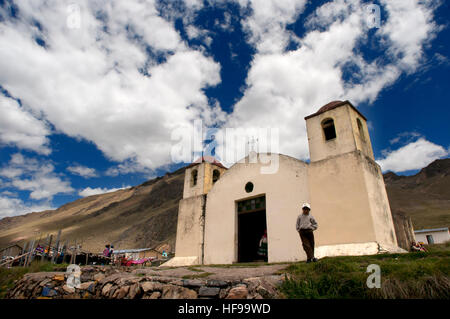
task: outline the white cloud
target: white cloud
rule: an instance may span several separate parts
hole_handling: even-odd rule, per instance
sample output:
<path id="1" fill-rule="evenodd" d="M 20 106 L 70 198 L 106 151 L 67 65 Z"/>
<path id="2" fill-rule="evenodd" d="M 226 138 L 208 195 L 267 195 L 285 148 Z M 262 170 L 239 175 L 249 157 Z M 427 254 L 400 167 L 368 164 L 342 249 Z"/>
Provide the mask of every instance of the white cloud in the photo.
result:
<path id="1" fill-rule="evenodd" d="M 105 188 L 92 188 L 88 187 L 80 191 L 79 190 L 79 195 L 83 197 L 84 197 L 101 194 L 113 192 L 131 187 L 129 186 L 125 186 L 121 188 L 113 188 L 109 189 Z"/>
<path id="2" fill-rule="evenodd" d="M 448 150 L 425 139 L 422 137 L 416 141 L 412 142 L 393 151 L 383 151 L 384 158 L 376 160 L 383 170 L 384 171 L 403 172 L 404 171 L 420 169 L 428 165 L 435 160 L 449 155 Z"/>
<path id="3" fill-rule="evenodd" d="M 220 65 L 201 51 L 190 48 L 183 42 L 174 26 L 174 17 L 169 14 L 172 4 L 168 3 L 161 18 L 153 1 L 78 1 L 81 9 L 81 28 L 70 29 L 67 24 L 67 5 L 55 0 L 45 1 L 25 0 L 18 3 L 18 19 L 7 19 L 0 24 L 0 84 L 35 114 L 41 114 L 60 132 L 91 141 L 108 157 L 117 162 L 132 161 L 139 167 L 154 169 L 170 162 L 171 132 L 176 128 L 185 127 L 198 118 L 203 118 L 207 125 L 222 121 L 225 116 L 218 106 L 209 104 L 203 89 L 220 83 Z M 434 6 L 431 2 L 403 1 L 382 1 L 385 24 L 369 39 L 364 2 L 357 0 L 338 0 L 324 4 L 308 17 L 303 17 L 306 29 L 300 38 L 287 28 L 304 10 L 306 0 L 235 0 L 244 8 L 250 8 L 252 13 L 241 23 L 248 34 L 248 41 L 256 50 L 246 81 L 244 95 L 226 121 L 224 127 L 277 127 L 280 131 L 280 152 L 300 158 L 308 158 L 307 139 L 303 117 L 314 112 L 321 106 L 335 99 L 349 99 L 356 104 L 363 101 L 374 101 L 383 88 L 394 83 L 401 74 L 415 72 L 424 58 L 423 50 L 439 29 L 433 21 Z M 181 15 L 189 37 L 196 37 L 206 32 L 190 25 L 203 1 L 185 0 L 187 11 Z M 370 40 L 377 43 L 383 53 L 373 60 L 367 60 L 359 49 Z M 351 79 L 343 79 L 343 74 L 350 65 L 354 71 Z M 46 42 L 46 48 L 39 46 L 34 39 L 38 36 Z M 287 52 L 288 43 L 297 43 L 298 49 Z M 35 26 L 35 19 L 41 23 L 42 31 Z M 110 174 L 118 174 L 118 169 L 110 169 Z M 153 52 L 152 57 L 147 57 L 147 48 Z"/>
<path id="4" fill-rule="evenodd" d="M 11 98 L 6 97 L 0 93 L 0 144 L 14 145 L 22 149 L 32 150 L 42 154 L 48 155 L 50 152 L 48 145 L 47 135 L 50 135 L 50 131 L 45 122 L 36 118 L 29 112 L 19 105 L 17 101 Z"/>
<path id="5" fill-rule="evenodd" d="M 75 175 L 78 175 L 82 177 L 87 178 L 97 177 L 98 175 L 95 169 L 93 168 L 86 167 L 81 165 L 73 165 L 73 166 L 66 167 L 68 171 Z"/>
<path id="6" fill-rule="evenodd" d="M 114 177 L 119 175 L 123 175 L 137 173 L 143 174 L 148 176 L 148 178 L 152 178 L 155 177 L 155 171 L 134 161 L 126 161 L 122 163 L 121 163 L 116 166 L 108 168 L 106 172 L 105 171 L 105 175 Z"/>
<path id="7" fill-rule="evenodd" d="M 307 0 L 286 0 L 282 1 L 272 0 L 237 0 L 242 7 L 250 7 L 253 13 L 247 20 L 243 21 L 243 27 L 251 34 L 250 41 L 260 53 L 281 53 L 287 45 L 289 41 L 295 35 L 286 30 L 286 25 L 295 22 L 296 18 L 303 10 Z"/>
<path id="8" fill-rule="evenodd" d="M 0 219 L 6 217 L 11 217 L 28 213 L 34 212 L 38 212 L 55 209 L 53 206 L 47 203 L 31 205 L 26 204 L 21 200 L 17 198 L 12 198 L 5 196 L 0 196 Z"/>
<path id="9" fill-rule="evenodd" d="M 59 1 L 40 1 L 31 0 L 18 2 L 18 18 L 4 20 L 0 25 L 0 84 L 35 112 L 45 114 L 45 118 L 59 131 L 73 137 L 81 137 L 93 142 L 109 158 L 119 162 L 133 158 L 140 164 L 153 169 L 170 162 L 171 134 L 173 128 L 189 124 L 193 119 L 201 117 L 211 122 L 220 112 L 209 107 L 203 89 L 220 82 L 220 67 L 212 58 L 204 56 L 202 52 L 188 48 L 176 31 L 173 23 L 158 16 L 154 1 L 77 1 L 81 9 L 81 28 L 69 28 L 66 20 L 71 17 L 66 3 Z M 157 55 L 165 57 L 162 62 L 147 56 L 147 47 Z M 45 48 L 38 45 L 34 39 L 37 35 L 47 43 Z M 34 26 L 36 19 L 42 26 L 42 32 Z M 138 71 L 143 69 L 149 76 L 143 74 Z M 96 19 L 96 15 L 106 18 Z"/>
<path id="10" fill-rule="evenodd" d="M 41 162 L 33 158 L 27 158 L 19 153 L 12 155 L 10 162 L 0 169 L 0 175 L 9 179 L 6 183 L 6 186 L 25 191 L 30 191 L 30 198 L 36 200 L 40 200 L 44 199 L 51 200 L 54 195 L 62 193 L 70 193 L 74 191 L 69 181 L 63 180 L 54 172 L 54 167 L 51 163 Z"/>
<path id="11" fill-rule="evenodd" d="M 377 41 L 384 53 L 373 60 L 367 60 L 361 52 L 360 47 L 369 41 L 369 32 L 366 20 L 365 4 L 358 0 L 338 0 L 324 4 L 305 20 L 306 31 L 299 39 L 284 27 L 295 19 L 303 9 L 304 1 L 248 1 L 240 0 L 241 5 L 251 5 L 253 13 L 243 24 L 251 34 L 250 41 L 257 50 L 248 73 L 244 95 L 236 104 L 225 125 L 227 127 L 272 127 L 279 128 L 280 136 L 279 152 L 304 159 L 308 158 L 308 147 L 304 117 L 315 112 L 323 105 L 334 100 L 350 100 L 356 104 L 363 102 L 374 102 L 381 90 L 395 82 L 402 72 L 414 72 L 423 60 L 423 49 L 439 29 L 432 20 L 434 7 L 429 2 L 403 1 L 406 5 L 394 5 L 385 3 L 386 23 L 377 30 L 371 41 Z M 285 51 L 289 39 L 299 44 L 297 50 Z M 417 34 L 404 37 L 400 35 L 406 30 Z M 352 76 L 343 78 L 344 72 L 350 68 Z"/>

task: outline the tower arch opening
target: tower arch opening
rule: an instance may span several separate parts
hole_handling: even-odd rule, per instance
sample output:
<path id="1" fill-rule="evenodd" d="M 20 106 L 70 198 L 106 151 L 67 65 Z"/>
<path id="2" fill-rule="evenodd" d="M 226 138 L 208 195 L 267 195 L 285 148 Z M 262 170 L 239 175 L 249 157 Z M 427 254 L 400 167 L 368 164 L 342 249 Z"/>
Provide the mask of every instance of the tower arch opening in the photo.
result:
<path id="1" fill-rule="evenodd" d="M 332 140 L 336 138 L 336 132 L 334 122 L 335 121 L 331 118 L 327 118 L 322 121 L 322 127 L 324 135 L 326 141 Z"/>
<path id="2" fill-rule="evenodd" d="M 199 170 L 195 169 L 193 171 L 192 169 L 191 176 L 191 187 L 196 186 L 197 184 L 198 175 L 198 171 Z"/>
<path id="3" fill-rule="evenodd" d="M 217 182 L 219 180 L 220 176 L 220 171 L 218 169 L 214 169 L 213 171 L 212 180 L 213 184 Z"/>

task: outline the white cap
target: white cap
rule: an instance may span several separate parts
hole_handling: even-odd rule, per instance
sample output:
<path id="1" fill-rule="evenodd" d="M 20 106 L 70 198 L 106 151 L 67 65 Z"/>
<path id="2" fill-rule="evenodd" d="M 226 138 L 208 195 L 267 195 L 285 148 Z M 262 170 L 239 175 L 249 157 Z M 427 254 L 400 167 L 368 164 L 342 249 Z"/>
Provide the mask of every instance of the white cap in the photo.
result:
<path id="1" fill-rule="evenodd" d="M 303 203 L 302 208 L 302 209 L 305 208 L 311 209 L 310 204 L 308 203 Z"/>

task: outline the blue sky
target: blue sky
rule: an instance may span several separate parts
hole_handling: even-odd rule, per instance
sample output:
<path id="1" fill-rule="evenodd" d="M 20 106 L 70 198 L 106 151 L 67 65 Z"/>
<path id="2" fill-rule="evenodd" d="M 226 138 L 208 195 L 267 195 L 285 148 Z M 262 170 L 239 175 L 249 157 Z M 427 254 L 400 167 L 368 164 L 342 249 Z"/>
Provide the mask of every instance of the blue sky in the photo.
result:
<path id="1" fill-rule="evenodd" d="M 358 1 L 253 0 L 205 1 L 196 0 L 160 1 L 22 1 L 0 0 L 0 218 L 56 207 L 81 197 L 135 185 L 184 165 L 173 158 L 174 132 L 180 129 L 189 136 L 194 121 L 201 119 L 204 127 L 227 128 L 269 127 L 279 129 L 279 152 L 305 160 L 309 157 L 304 118 L 332 100 L 350 100 L 368 119 L 375 157 L 384 170 L 406 175 L 413 174 L 436 159 L 448 157 L 450 146 L 448 125 L 450 93 L 450 32 L 448 22 L 450 7 L 446 1 Z M 367 5 L 379 10 L 379 21 L 375 11 L 368 12 Z"/>

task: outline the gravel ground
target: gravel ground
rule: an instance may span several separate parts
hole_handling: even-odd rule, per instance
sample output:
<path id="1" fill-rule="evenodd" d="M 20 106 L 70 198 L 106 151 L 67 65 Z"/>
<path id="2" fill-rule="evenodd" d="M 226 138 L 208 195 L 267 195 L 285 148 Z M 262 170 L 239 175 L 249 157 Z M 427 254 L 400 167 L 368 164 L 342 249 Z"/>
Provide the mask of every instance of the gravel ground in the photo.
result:
<path id="1" fill-rule="evenodd" d="M 241 280 L 247 278 L 253 277 L 270 276 L 286 268 L 289 264 L 272 264 L 274 265 L 253 266 L 244 267 L 238 266 L 222 266 L 224 267 L 216 266 L 212 267 L 204 266 L 180 267 L 167 269 L 154 267 L 133 270 L 133 273 L 149 275 L 155 275 L 171 277 L 181 277 L 189 276 L 200 277 L 208 279 L 225 280 Z"/>

